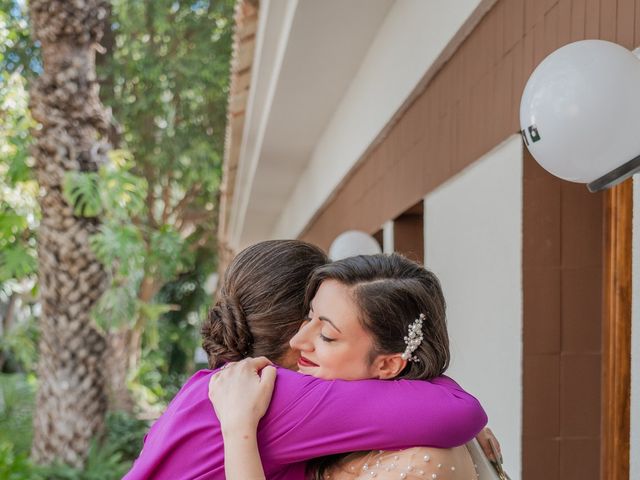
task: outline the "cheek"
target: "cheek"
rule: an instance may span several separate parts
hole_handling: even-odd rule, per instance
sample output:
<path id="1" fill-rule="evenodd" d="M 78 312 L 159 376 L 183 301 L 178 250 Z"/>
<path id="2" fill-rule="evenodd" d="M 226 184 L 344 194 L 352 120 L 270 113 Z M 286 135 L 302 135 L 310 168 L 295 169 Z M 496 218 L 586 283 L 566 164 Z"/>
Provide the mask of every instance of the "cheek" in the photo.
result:
<path id="1" fill-rule="evenodd" d="M 323 345 L 321 352 L 322 357 L 318 357 L 322 362 L 323 377 L 329 379 L 339 378 L 348 380 L 365 378 L 366 365 L 358 351 L 356 353 L 351 346 L 339 345 L 340 346 Z M 319 347 L 316 352 L 320 352 Z"/>

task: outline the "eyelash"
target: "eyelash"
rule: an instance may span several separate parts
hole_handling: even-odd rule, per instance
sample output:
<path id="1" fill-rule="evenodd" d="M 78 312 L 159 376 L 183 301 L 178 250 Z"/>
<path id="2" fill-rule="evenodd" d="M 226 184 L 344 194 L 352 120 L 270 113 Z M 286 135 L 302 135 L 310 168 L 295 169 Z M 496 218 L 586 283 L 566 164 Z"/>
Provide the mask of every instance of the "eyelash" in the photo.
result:
<path id="1" fill-rule="evenodd" d="M 327 343 L 331 343 L 337 340 L 325 336 L 321 333 L 319 333 L 319 336 L 321 340 Z M 313 319 L 308 315 L 302 321 L 309 322 Z"/>
<path id="2" fill-rule="evenodd" d="M 332 339 L 323 335 L 321 332 L 319 335 L 322 341 L 327 342 L 325 343 L 330 343 L 335 341 L 335 339 Z"/>

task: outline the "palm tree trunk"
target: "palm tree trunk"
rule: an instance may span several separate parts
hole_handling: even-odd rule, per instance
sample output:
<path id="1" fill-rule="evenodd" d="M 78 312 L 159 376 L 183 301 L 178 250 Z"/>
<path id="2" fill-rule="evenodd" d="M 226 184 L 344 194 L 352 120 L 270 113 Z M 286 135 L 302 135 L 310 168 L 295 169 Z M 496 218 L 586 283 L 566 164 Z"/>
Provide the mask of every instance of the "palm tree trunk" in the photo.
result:
<path id="1" fill-rule="evenodd" d="M 41 188 L 40 202 L 42 219 L 38 235 L 41 314 L 38 375 L 39 385 L 34 421 L 33 459 L 39 463 L 50 463 L 57 460 L 73 466 L 81 466 L 87 454 L 91 439 L 102 430 L 106 408 L 105 382 L 101 368 L 106 340 L 93 326 L 89 316 L 90 310 L 108 286 L 106 273 L 89 248 L 89 236 L 99 228 L 97 219 L 77 217 L 62 196 L 62 187 L 65 173 L 71 171 L 95 171 L 105 157 L 108 146 L 100 142 L 108 127 L 108 118 L 98 96 L 98 87 L 95 77 L 95 47 L 101 36 L 108 1 L 102 0 L 30 0 L 30 11 L 34 38 L 42 44 L 43 72 L 32 88 L 30 106 L 33 117 L 41 126 L 33 132 L 36 138 L 33 154 L 36 161 L 37 178 Z"/>

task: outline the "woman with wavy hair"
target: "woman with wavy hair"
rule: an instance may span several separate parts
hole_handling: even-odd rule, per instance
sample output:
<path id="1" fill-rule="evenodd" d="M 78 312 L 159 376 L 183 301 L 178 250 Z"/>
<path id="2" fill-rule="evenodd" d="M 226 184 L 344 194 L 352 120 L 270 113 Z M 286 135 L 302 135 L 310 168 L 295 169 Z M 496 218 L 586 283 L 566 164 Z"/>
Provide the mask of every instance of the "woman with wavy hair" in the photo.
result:
<path id="1" fill-rule="evenodd" d="M 373 380 L 342 382 L 322 379 L 281 368 L 263 372 L 263 378 L 273 377 L 275 387 L 269 408 L 257 427 L 253 425 L 253 437 L 259 445 L 265 477 L 271 479 L 305 479 L 307 460 L 343 452 L 377 449 L 399 449 L 419 445 L 448 448 L 462 445 L 474 437 L 486 423 L 486 415 L 477 401 L 449 378 L 437 376 L 429 380 L 408 380 L 400 382 Z M 236 257 L 225 274 L 219 298 L 203 328 L 204 346 L 209 355 L 212 368 L 250 356 L 269 356 L 276 364 L 291 368 L 298 363 L 298 355 L 288 344 L 305 317 L 304 295 L 306 283 L 313 271 L 327 263 L 325 254 L 312 245 L 297 241 L 269 241 L 247 248 Z M 197 373 L 186 383 L 148 433 L 141 454 L 125 479 L 225 479 L 225 446 L 223 442 L 223 428 L 208 398 L 209 381 L 214 371 L 204 370 Z M 252 359 L 243 364 L 255 371 L 264 360 Z M 241 408 L 244 400 L 241 394 L 235 407 Z M 245 395 L 248 400 L 252 393 L 246 390 Z"/>

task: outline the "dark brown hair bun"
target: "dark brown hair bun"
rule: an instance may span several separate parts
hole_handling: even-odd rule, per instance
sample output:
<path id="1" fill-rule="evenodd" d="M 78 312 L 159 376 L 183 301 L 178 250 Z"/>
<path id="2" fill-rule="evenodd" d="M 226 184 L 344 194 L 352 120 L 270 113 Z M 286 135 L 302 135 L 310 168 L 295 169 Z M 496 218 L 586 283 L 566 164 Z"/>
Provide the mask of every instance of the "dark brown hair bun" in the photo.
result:
<path id="1" fill-rule="evenodd" d="M 217 303 L 210 309 L 207 320 L 202 327 L 203 347 L 210 357 L 216 358 L 216 364 L 239 360 L 250 355 L 253 342 L 253 337 L 241 307 L 235 298 L 231 297 L 219 298 Z"/>
<path id="2" fill-rule="evenodd" d="M 271 240 L 258 243 L 240 252 L 233 260 L 225 273 L 216 304 L 211 310 L 202 327 L 203 347 L 209 357 L 209 365 L 214 368 L 225 362 L 238 360 L 247 356 L 265 356 L 278 363 L 289 350 L 288 342 L 298 329 L 304 316 L 304 295 L 308 279 L 315 268 L 327 263 L 328 259 L 322 250 L 311 244 L 296 240 Z"/>

